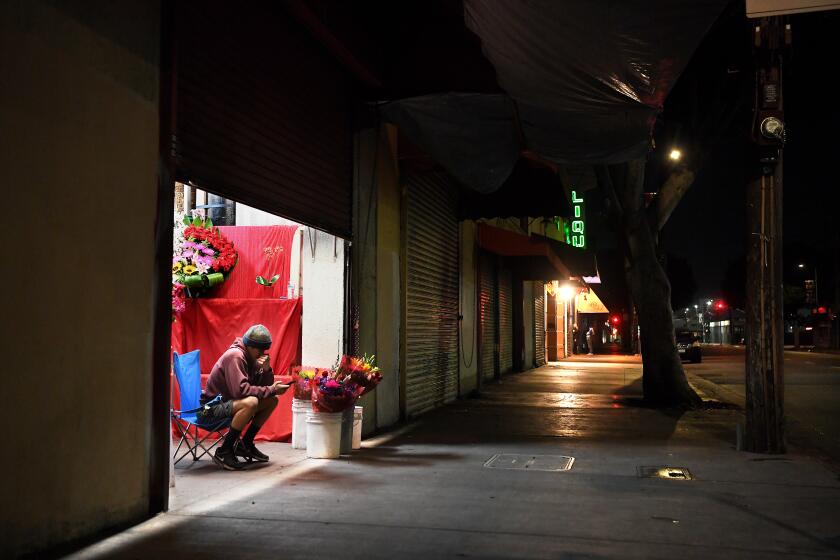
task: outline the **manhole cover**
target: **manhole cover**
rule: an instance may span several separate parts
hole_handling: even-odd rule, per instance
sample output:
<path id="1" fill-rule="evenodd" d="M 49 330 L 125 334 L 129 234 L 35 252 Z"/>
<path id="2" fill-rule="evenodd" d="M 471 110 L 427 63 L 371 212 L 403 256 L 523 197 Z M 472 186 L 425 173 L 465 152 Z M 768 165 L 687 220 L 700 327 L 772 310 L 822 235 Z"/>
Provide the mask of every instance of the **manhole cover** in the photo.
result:
<path id="1" fill-rule="evenodd" d="M 659 478 L 673 480 L 693 480 L 694 477 L 688 468 L 682 467 L 658 466 L 638 466 L 638 476 L 642 478 Z"/>
<path id="2" fill-rule="evenodd" d="M 552 471 L 566 471 L 571 469 L 575 458 L 566 456 L 544 455 L 496 454 L 487 461 L 483 466 L 487 468 L 519 470 Z"/>

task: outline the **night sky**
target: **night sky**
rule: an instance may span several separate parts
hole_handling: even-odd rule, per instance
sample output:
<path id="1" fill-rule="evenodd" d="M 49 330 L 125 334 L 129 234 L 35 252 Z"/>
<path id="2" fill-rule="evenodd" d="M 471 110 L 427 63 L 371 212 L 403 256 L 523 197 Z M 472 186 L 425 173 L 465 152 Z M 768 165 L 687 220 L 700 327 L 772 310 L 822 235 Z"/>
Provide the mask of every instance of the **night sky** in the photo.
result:
<path id="1" fill-rule="evenodd" d="M 784 94 L 787 143 L 784 152 L 784 224 L 786 271 L 804 257 L 819 260 L 829 269 L 828 242 L 840 226 L 837 190 L 840 186 L 840 174 L 833 167 L 840 159 L 840 89 L 829 84 L 828 74 L 836 73 L 840 51 L 840 11 L 792 15 L 793 45 L 791 58 L 785 73 Z M 660 239 L 665 252 L 688 259 L 698 287 L 697 298 L 718 296 L 728 262 L 743 258 L 746 238 L 745 209 L 746 164 L 749 160 L 747 134 L 750 124 L 752 102 L 748 99 L 740 116 L 723 136 L 715 139 L 695 182 L 673 214 Z M 700 47 L 666 102 L 665 110 L 655 135 L 658 149 L 651 155 L 647 190 L 653 190 L 667 176 L 668 164 L 665 157 L 674 142 L 690 145 L 694 129 L 689 124 L 693 95 L 699 87 L 707 101 L 699 104 L 705 118 L 715 119 L 719 113 L 703 85 L 722 80 L 734 83 L 744 77 L 749 78 L 750 40 L 749 30 L 742 13 L 732 15 L 712 32 Z M 726 90 L 728 104 L 737 97 L 737 85 Z"/>

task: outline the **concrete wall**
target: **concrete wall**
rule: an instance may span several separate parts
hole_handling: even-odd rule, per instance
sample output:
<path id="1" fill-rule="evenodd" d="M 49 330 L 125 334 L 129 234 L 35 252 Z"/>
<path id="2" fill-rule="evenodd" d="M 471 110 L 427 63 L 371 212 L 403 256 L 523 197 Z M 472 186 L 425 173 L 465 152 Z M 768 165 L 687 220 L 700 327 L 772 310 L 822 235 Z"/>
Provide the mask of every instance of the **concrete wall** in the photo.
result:
<path id="1" fill-rule="evenodd" d="M 10 0 L 0 3 L 0 184 L 3 190 L 6 239 L 2 268 L 3 356 L 2 424 L 6 429 L 0 473 L 0 557 L 45 549 L 147 517 L 149 504 L 153 260 L 158 166 L 158 112 L 160 20 L 160 3 L 151 0 L 46 2 L 35 0 Z"/>
<path id="2" fill-rule="evenodd" d="M 468 220 L 460 223 L 460 306 L 462 318 L 460 322 L 460 359 L 459 363 L 460 389 L 461 395 L 465 395 L 477 389 L 478 377 L 478 364 L 479 360 L 477 344 L 479 327 L 477 313 L 476 257 L 477 253 L 475 242 L 476 223 Z"/>
<path id="3" fill-rule="evenodd" d="M 304 299 L 302 323 L 302 360 L 304 364 L 330 368 L 342 354 L 343 347 L 344 289 L 344 240 L 338 239 L 332 235 L 310 228 L 306 228 L 302 230 L 304 255 L 303 266 L 303 275 Z"/>

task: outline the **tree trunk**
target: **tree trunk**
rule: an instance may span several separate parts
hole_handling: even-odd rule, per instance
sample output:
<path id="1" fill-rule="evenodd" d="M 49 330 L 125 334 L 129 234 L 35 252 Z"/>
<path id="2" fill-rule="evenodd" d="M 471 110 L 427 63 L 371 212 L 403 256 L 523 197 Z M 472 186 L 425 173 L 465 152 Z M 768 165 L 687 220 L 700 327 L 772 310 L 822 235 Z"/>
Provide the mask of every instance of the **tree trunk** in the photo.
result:
<path id="1" fill-rule="evenodd" d="M 605 187 L 614 210 L 620 215 L 625 240 L 626 274 L 638 315 L 643 367 L 643 388 L 645 400 L 651 404 L 660 405 L 693 406 L 702 402 L 687 382 L 676 346 L 670 297 L 671 287 L 664 270 L 656 255 L 656 241 L 644 208 L 642 190 L 645 164 L 643 160 L 636 160 L 621 165 L 611 166 L 607 174 L 602 169 L 599 175 L 599 183 Z"/>
<path id="2" fill-rule="evenodd" d="M 627 274 L 628 280 L 638 312 L 643 368 L 643 389 L 645 401 L 658 405 L 696 405 L 700 403 L 700 399 L 688 384 L 676 346 L 672 310 L 670 304 L 670 283 L 656 256 L 652 238 L 644 225 L 641 229 L 627 234 L 630 245 L 634 247 L 632 264 L 628 265 Z"/>

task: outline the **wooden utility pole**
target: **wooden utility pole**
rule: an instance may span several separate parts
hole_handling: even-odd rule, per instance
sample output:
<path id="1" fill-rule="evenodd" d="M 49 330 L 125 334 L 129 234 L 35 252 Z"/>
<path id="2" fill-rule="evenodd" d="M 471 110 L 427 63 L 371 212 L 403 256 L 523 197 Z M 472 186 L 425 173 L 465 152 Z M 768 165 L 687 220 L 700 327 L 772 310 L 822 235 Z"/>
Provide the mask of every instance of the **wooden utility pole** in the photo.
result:
<path id="1" fill-rule="evenodd" d="M 747 189 L 747 205 L 749 236 L 747 253 L 746 352 L 746 425 L 744 446 L 747 451 L 766 453 L 785 453 L 784 423 L 783 326 L 782 232 L 782 154 L 785 137 L 782 90 L 782 66 L 784 54 L 790 44 L 790 27 L 782 17 L 756 19 L 753 27 L 756 68 L 754 120 L 752 134 L 755 145 L 755 159 Z"/>

